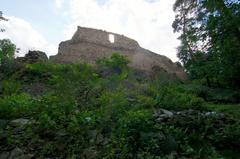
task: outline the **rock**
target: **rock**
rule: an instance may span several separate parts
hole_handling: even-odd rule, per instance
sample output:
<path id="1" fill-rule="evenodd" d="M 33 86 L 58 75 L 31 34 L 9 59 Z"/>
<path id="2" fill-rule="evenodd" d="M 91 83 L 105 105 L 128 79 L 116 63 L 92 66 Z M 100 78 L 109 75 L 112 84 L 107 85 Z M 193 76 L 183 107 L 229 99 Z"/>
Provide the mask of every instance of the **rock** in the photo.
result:
<path id="1" fill-rule="evenodd" d="M 117 68 L 105 67 L 98 67 L 96 71 L 97 71 L 97 74 L 101 77 L 108 78 L 114 75 L 114 74 L 118 74 L 118 75 L 122 73 L 122 70 L 120 68 L 116 67 Z"/>
<path id="2" fill-rule="evenodd" d="M 102 145 L 106 145 L 110 143 L 111 141 L 111 139 L 105 137 L 103 142 Z"/>
<path id="3" fill-rule="evenodd" d="M 20 148 L 16 148 L 14 149 L 13 149 L 8 157 L 8 159 L 14 159 L 21 158 L 19 157 L 24 155 L 24 153 Z"/>
<path id="4" fill-rule="evenodd" d="M 136 102 L 136 99 L 129 97 L 127 98 L 128 102 Z"/>
<path id="5" fill-rule="evenodd" d="M 124 88 L 126 88 L 130 90 L 136 89 L 136 86 L 134 85 L 135 84 L 127 80 L 124 80 L 120 83 L 122 84 Z"/>
<path id="6" fill-rule="evenodd" d="M 23 150 L 17 147 L 12 150 L 13 151 L 8 152 L 4 152 L 1 154 L 0 155 L 0 159 L 30 159 L 34 157 L 34 155 L 30 154 L 24 154 Z"/>
<path id="7" fill-rule="evenodd" d="M 96 137 L 95 142 L 97 145 L 103 144 L 104 140 L 104 139 L 103 135 L 99 133 Z"/>
<path id="8" fill-rule="evenodd" d="M 99 145 L 104 143 L 104 136 L 100 133 L 96 131 L 98 130 L 93 130 L 89 131 L 89 134 L 88 134 L 91 139 L 90 141 L 95 144 Z"/>
<path id="9" fill-rule="evenodd" d="M 160 121 L 164 121 L 168 119 L 173 118 L 174 115 L 173 112 L 163 109 L 157 109 L 154 114 L 153 116 L 157 119 L 156 120 L 160 122 Z"/>
<path id="10" fill-rule="evenodd" d="M 27 119 L 19 118 L 21 119 L 17 119 L 10 121 L 9 125 L 13 127 L 23 127 L 30 123 L 31 122 Z"/>
<path id="11" fill-rule="evenodd" d="M 157 117 L 162 116 L 172 117 L 174 115 L 173 112 L 169 111 L 165 109 L 157 109 L 154 114 L 154 116 L 159 116 Z"/>
<path id="12" fill-rule="evenodd" d="M 176 152 L 177 150 L 177 143 L 174 137 L 173 137 L 169 135 L 168 134 L 165 138 L 163 147 L 162 148 L 164 152 L 168 154 L 172 152 Z"/>
<path id="13" fill-rule="evenodd" d="M 162 114 L 158 116 L 160 117 L 158 118 L 169 118 L 172 117 L 167 114 Z"/>
<path id="14" fill-rule="evenodd" d="M 160 117 L 155 120 L 159 122 L 165 121 L 165 118 Z"/>
<path id="15" fill-rule="evenodd" d="M 130 78 L 131 76 L 138 80 L 140 82 L 144 82 L 150 79 L 149 78 L 149 77 L 146 71 L 144 71 L 137 69 L 133 69 L 132 72 L 129 73 Z"/>
<path id="16" fill-rule="evenodd" d="M 48 58 L 46 54 L 47 53 L 45 53 L 41 51 L 30 51 L 24 56 L 26 57 L 19 57 L 15 60 L 18 62 L 23 63 L 32 63 L 45 62 L 49 59 Z"/>
<path id="17" fill-rule="evenodd" d="M 3 129 L 7 126 L 8 121 L 6 120 L 0 119 L 0 128 Z"/>
<path id="18" fill-rule="evenodd" d="M 181 112 L 176 112 L 177 115 L 181 115 L 183 113 Z"/>
<path id="19" fill-rule="evenodd" d="M 8 159 L 8 157 L 10 154 L 10 152 L 4 152 L 0 154 L 0 159 Z"/>
<path id="20" fill-rule="evenodd" d="M 61 130 L 57 132 L 56 131 L 56 136 L 60 137 L 64 137 L 68 135 L 68 134 L 65 130 Z"/>
<path id="21" fill-rule="evenodd" d="M 22 90 L 27 93 L 32 95 L 33 96 L 39 96 L 43 95 L 46 91 L 50 91 L 50 90 L 49 86 L 48 88 L 46 84 L 42 83 L 38 82 L 40 83 L 33 83 L 29 84 L 29 83 L 22 85 Z"/>
<path id="22" fill-rule="evenodd" d="M 190 109 L 181 111 L 171 111 L 173 112 L 163 109 L 157 109 L 153 115 L 153 116 L 157 122 L 163 122 L 167 121 L 171 119 L 177 119 L 193 117 L 198 116 L 212 118 L 216 119 L 220 121 L 221 119 L 221 121 L 225 119 L 225 115 L 222 113 L 220 113 L 212 111 L 202 111 Z"/>
<path id="23" fill-rule="evenodd" d="M 81 158 L 86 159 L 93 159 L 97 158 L 97 151 L 93 149 L 95 148 L 91 147 L 90 148 L 84 149 L 82 154 L 81 157 Z"/>
<path id="24" fill-rule="evenodd" d="M 170 59 L 164 56 L 154 53 L 139 46 L 138 42 L 130 38 L 117 34 L 100 30 L 90 28 L 78 27 L 77 31 L 73 36 L 71 40 L 66 41 L 59 44 L 59 50 L 57 56 L 51 56 L 50 60 L 57 63 L 71 63 L 84 62 L 88 63 L 93 64 L 100 58 L 109 57 L 111 56 L 113 52 L 118 52 L 123 55 L 127 57 L 131 62 L 129 66 L 133 68 L 153 74 L 155 70 L 153 69 L 156 66 L 163 69 L 166 72 L 181 79 L 186 79 L 186 74 L 184 71 L 184 69 L 177 64 L 173 63 Z M 109 40 L 110 35 L 114 37 L 114 41 L 112 44 Z M 101 74 L 105 74 L 109 71 L 105 71 Z"/>
<path id="25" fill-rule="evenodd" d="M 215 112 L 207 112 L 203 115 L 208 116 L 216 116 L 218 114 Z"/>
<path id="26" fill-rule="evenodd" d="M 172 112 L 165 109 L 161 109 L 158 111 L 162 111 L 161 112 L 169 117 L 172 117 L 173 115 L 173 113 Z"/>

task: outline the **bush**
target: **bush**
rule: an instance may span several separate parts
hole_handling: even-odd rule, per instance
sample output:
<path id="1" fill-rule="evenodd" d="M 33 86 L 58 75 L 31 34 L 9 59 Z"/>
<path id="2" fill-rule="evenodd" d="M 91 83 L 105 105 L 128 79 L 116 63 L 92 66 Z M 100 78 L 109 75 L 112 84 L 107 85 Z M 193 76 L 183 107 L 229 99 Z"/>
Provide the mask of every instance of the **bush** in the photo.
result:
<path id="1" fill-rule="evenodd" d="M 99 65 L 110 67 L 123 69 L 127 67 L 127 66 L 130 62 L 127 58 L 119 53 L 115 52 L 115 54 L 114 52 L 110 58 L 103 58 L 98 60 L 97 63 Z"/>
<path id="2" fill-rule="evenodd" d="M 97 71 L 101 76 L 105 78 L 107 77 L 114 81 L 117 81 L 125 79 L 128 75 L 129 71 L 128 65 L 130 61 L 124 56 L 119 54 L 120 53 L 113 53 L 111 57 L 109 58 L 104 58 L 97 60 Z"/>
<path id="3" fill-rule="evenodd" d="M 196 96 L 195 95 L 182 90 L 173 85 L 164 87 L 159 91 L 157 99 L 158 103 L 158 106 L 161 107 L 169 109 L 179 110 L 182 109 L 191 109 L 189 108 L 196 109 L 201 109 L 204 101 L 203 100 L 203 99 Z"/>
<path id="4" fill-rule="evenodd" d="M 209 91 L 209 95 L 207 99 L 208 101 L 212 101 L 218 103 L 239 103 L 240 101 L 240 95 L 239 91 L 236 91 L 228 89 L 212 89 Z"/>
<path id="5" fill-rule="evenodd" d="M 7 96 L 3 97 L 5 98 L 0 98 L 0 114 L 1 118 L 6 119 L 12 119 L 17 118 L 28 117 L 33 113 L 32 111 L 34 107 L 33 102 L 33 100 L 30 95 L 22 93 L 22 94 Z"/>
<path id="6" fill-rule="evenodd" d="M 101 95 L 98 100 L 98 107 L 99 117 L 98 122 L 100 126 L 101 124 L 101 128 L 106 134 L 110 133 L 113 128 L 115 124 L 118 119 L 125 115 L 125 114 L 130 108 L 130 106 L 127 100 L 126 95 L 123 91 L 123 90 L 118 89 L 118 90 L 111 92 L 106 92 Z"/>
<path id="7" fill-rule="evenodd" d="M 20 91 L 21 86 L 19 82 L 15 81 L 10 81 L 12 80 L 6 81 L 7 80 L 0 82 L 1 86 L 1 94 L 3 94 L 5 96 L 10 96 L 16 94 Z"/>
<path id="8" fill-rule="evenodd" d="M 3 60 L 5 61 L 1 64 L 0 69 L 0 80 L 10 80 L 8 79 L 15 75 L 19 72 L 24 68 L 22 64 L 18 62 L 14 61 L 16 60 L 11 60 L 7 59 L 9 60 Z"/>
<path id="9" fill-rule="evenodd" d="M 126 115 L 121 117 L 116 124 L 116 128 L 113 132 L 111 150 L 115 153 L 111 154 L 116 157 L 123 158 L 130 158 L 152 156 L 153 158 L 162 157 L 176 151 L 177 149 L 177 144 L 175 140 L 171 134 L 164 129 L 157 126 L 154 121 L 152 115 L 152 111 L 148 110 L 131 110 L 126 113 Z"/>
<path id="10" fill-rule="evenodd" d="M 113 141 L 113 147 L 116 147 L 115 151 L 116 150 L 118 149 L 122 151 L 118 152 L 114 152 L 116 153 L 115 155 L 121 158 L 125 158 L 132 157 L 139 151 L 140 151 L 142 143 L 141 143 L 140 139 L 141 133 L 147 132 L 151 132 L 153 124 L 151 119 L 151 115 L 149 111 L 143 110 L 139 110 L 137 111 L 128 111 L 126 115 L 121 117 L 118 121 L 114 132 Z"/>
<path id="11" fill-rule="evenodd" d="M 48 93 L 50 94 L 46 94 L 43 96 L 38 98 L 35 103 L 34 112 L 36 112 L 38 113 L 34 115 L 34 118 L 38 120 L 42 115 L 42 114 L 46 114 L 58 124 L 64 123 L 69 115 L 71 115 L 76 109 L 77 108 L 76 103 L 73 97 L 67 96 L 63 96 L 53 93 Z"/>
<path id="12" fill-rule="evenodd" d="M 8 60 L 13 59 L 16 48 L 15 44 L 14 44 L 8 39 L 4 39 L 0 40 L 0 67 L 2 63 L 6 60 Z"/>
<path id="13" fill-rule="evenodd" d="M 198 84 L 183 84 L 178 87 L 185 91 L 192 94 L 196 95 L 198 97 L 202 98 L 206 101 L 214 102 L 219 103 L 239 103 L 240 101 L 240 94 L 238 91 L 229 89 L 217 88 L 211 88 Z"/>
<path id="14" fill-rule="evenodd" d="M 196 96 L 205 99 L 203 100 L 207 100 L 209 96 L 209 94 L 210 88 L 199 84 L 198 85 L 196 84 L 183 84 L 179 86 L 180 88 L 189 93 L 196 95 Z"/>

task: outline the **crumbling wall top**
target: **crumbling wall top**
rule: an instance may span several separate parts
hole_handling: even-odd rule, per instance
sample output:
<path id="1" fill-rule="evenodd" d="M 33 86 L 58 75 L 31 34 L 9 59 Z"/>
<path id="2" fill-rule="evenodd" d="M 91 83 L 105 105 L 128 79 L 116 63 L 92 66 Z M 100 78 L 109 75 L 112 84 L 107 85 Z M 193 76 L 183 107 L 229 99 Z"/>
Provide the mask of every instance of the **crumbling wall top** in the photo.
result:
<path id="1" fill-rule="evenodd" d="M 72 41 L 75 42 L 87 42 L 96 44 L 103 45 L 107 47 L 117 48 L 121 49 L 121 48 L 125 49 L 134 50 L 140 47 L 137 41 L 136 41 L 125 36 L 109 32 L 101 30 L 83 27 L 78 26 L 78 28 L 74 35 L 73 34 Z"/>

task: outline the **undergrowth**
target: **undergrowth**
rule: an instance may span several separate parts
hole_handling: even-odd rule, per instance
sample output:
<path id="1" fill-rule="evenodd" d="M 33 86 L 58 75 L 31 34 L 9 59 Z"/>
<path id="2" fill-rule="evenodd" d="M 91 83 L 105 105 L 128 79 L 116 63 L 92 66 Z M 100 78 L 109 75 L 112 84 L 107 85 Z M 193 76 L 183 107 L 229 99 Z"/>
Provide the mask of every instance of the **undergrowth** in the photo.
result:
<path id="1" fill-rule="evenodd" d="M 240 140 L 239 111 L 239 105 L 231 106 L 225 106 L 214 104 L 226 99 L 214 94 L 210 98 L 210 94 L 214 91 L 207 87 L 185 84 L 178 81 L 167 81 L 158 74 L 152 79 L 143 79 L 143 74 L 135 74 L 128 66 L 129 61 L 124 57 L 118 54 L 113 54 L 112 58 L 99 60 L 96 66 L 85 64 L 76 64 L 62 65 L 50 63 L 39 63 L 20 66 L 15 72 L 4 70 L 8 75 L 1 79 L 0 96 L 0 152 L 7 151 L 13 147 L 22 147 L 26 153 L 34 153 L 36 157 L 65 158 L 179 158 L 237 158 Z M 162 107 L 173 112 L 183 112 L 187 110 L 195 110 L 196 114 L 178 116 L 166 121 L 158 122 L 154 117 L 154 112 Z M 19 130 L 10 126 L 12 120 L 22 118 L 31 121 Z M 210 111 L 227 112 L 223 119 L 216 116 L 204 116 L 200 115 Z M 37 85 L 41 85 L 41 92 L 38 89 Z M 231 99 L 237 95 L 230 95 Z M 31 95 L 31 91 L 37 91 Z M 212 104 L 207 104 L 211 100 Z"/>

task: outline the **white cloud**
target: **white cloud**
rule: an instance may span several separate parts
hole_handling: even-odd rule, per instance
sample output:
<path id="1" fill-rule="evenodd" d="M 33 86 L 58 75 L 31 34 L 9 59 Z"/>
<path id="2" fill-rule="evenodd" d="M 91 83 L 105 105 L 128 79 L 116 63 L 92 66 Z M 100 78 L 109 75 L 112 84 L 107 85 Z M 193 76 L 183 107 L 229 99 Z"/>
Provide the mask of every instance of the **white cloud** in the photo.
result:
<path id="1" fill-rule="evenodd" d="M 61 9 L 64 3 L 64 0 L 54 0 L 56 8 L 59 9 Z"/>
<path id="2" fill-rule="evenodd" d="M 142 47 L 146 48 L 157 53 L 162 54 L 170 58 L 174 61 L 177 61 L 176 52 L 176 47 L 178 46 L 179 42 L 176 37 L 173 33 L 171 26 L 172 22 L 174 19 L 174 14 L 172 10 L 172 6 L 175 0 L 110 0 L 106 0 L 103 4 L 99 4 L 96 0 L 70 0 L 70 7 L 68 13 L 70 17 L 72 22 L 65 28 L 65 32 L 66 38 L 70 38 L 76 30 L 76 25 L 101 29 L 126 35 L 138 41 Z"/>
<path id="3" fill-rule="evenodd" d="M 49 44 L 43 36 L 32 27 L 30 23 L 22 19 L 16 17 L 10 16 L 12 17 L 6 17 L 10 20 L 6 22 L 1 21 L 0 24 L 0 28 L 4 28 L 6 31 L 2 33 L 0 33 L 0 39 L 6 38 L 10 39 L 13 43 L 15 43 L 18 48 L 20 48 L 20 52 L 19 56 L 21 56 L 28 52 L 28 50 L 40 50 L 45 52 L 49 54 L 47 55 L 52 55 L 57 53 L 57 46 L 52 44 Z"/>

